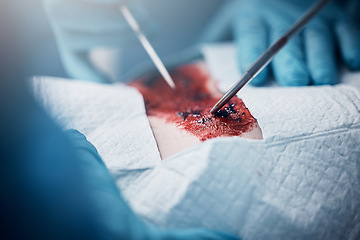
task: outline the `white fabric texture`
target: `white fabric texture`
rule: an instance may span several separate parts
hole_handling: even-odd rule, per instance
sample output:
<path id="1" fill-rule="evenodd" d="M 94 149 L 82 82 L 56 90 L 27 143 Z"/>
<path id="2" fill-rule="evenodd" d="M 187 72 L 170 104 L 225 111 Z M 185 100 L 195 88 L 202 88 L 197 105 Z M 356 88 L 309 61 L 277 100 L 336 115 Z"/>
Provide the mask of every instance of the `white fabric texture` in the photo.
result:
<path id="1" fill-rule="evenodd" d="M 264 140 L 250 140 L 237 137 L 213 139 L 161 161 L 145 112 L 141 96 L 134 90 L 122 85 L 108 86 L 82 82 L 72 82 L 59 79 L 37 78 L 33 81 L 35 95 L 55 119 L 65 128 L 76 128 L 86 135 L 98 150 L 134 211 L 149 221 L 164 227 L 204 227 L 232 232 L 244 239 L 360 239 L 360 90 L 355 85 L 343 84 L 332 86 L 289 88 L 254 88 L 248 87 L 241 92 L 240 96 L 258 121 L 263 132 Z M 360 81 L 360 74 L 350 74 L 346 77 Z M 226 80 L 220 84 L 220 89 L 229 84 Z"/>
<path id="2" fill-rule="evenodd" d="M 89 141 L 95 146 L 109 169 L 116 178 L 120 179 L 122 176 L 131 179 L 139 171 L 154 167 L 161 159 L 149 123 L 147 119 L 142 96 L 136 90 L 121 84 L 115 85 L 104 85 L 81 81 L 71 81 L 63 79 L 36 77 L 32 81 L 35 96 L 50 114 L 53 118 L 64 130 L 73 128 L 77 129 L 86 136 Z M 127 186 L 125 179 L 122 178 L 122 183 Z"/>

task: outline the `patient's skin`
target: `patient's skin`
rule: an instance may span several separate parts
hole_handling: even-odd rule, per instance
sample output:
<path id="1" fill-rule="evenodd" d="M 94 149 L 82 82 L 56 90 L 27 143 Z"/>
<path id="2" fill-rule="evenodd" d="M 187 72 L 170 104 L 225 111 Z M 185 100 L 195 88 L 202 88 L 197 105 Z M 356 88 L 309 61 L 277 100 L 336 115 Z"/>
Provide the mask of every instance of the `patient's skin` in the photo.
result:
<path id="1" fill-rule="evenodd" d="M 235 97 L 217 114 L 213 116 L 210 112 L 211 108 L 223 94 L 216 88 L 216 82 L 210 76 L 206 68 L 203 64 L 197 63 L 182 66 L 174 71 L 171 75 L 176 85 L 176 89 L 172 90 L 161 77 L 150 79 L 142 78 L 130 84 L 135 87 L 143 94 L 147 114 L 158 145 L 160 153 L 163 159 L 173 154 L 195 145 L 208 139 L 225 136 L 237 136 L 254 139 L 262 139 L 262 134 L 256 120 L 250 113 L 241 99 Z"/>

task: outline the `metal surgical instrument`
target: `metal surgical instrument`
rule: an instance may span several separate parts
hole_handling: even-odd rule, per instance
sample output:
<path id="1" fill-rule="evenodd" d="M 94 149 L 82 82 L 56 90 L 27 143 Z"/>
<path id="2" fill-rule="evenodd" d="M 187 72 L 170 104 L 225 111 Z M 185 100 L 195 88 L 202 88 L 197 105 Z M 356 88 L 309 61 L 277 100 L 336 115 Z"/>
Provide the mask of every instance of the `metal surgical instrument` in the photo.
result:
<path id="1" fill-rule="evenodd" d="M 284 33 L 282 37 L 266 50 L 244 74 L 237 83 L 233 85 L 213 107 L 210 113 L 214 114 L 220 110 L 236 93 L 250 81 L 258 75 L 269 63 L 272 59 L 283 46 L 295 35 L 304 28 L 307 23 L 331 0 L 319 0 L 300 18 Z"/>
<path id="2" fill-rule="evenodd" d="M 169 86 L 173 89 L 175 89 L 175 84 L 160 58 L 159 57 L 145 36 L 135 19 L 128 9 L 125 5 L 126 4 L 119 5 L 119 9 L 124 16 L 126 20 L 137 36 L 139 40 L 143 46 L 160 73 Z"/>

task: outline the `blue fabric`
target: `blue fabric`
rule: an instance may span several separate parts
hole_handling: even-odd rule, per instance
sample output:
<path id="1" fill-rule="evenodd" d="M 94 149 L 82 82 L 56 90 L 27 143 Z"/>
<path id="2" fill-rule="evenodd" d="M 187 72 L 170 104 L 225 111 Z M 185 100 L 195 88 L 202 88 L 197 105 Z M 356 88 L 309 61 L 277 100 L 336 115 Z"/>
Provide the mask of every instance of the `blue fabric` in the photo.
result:
<path id="1" fill-rule="evenodd" d="M 7 107 L 3 103 L 0 108 L 3 114 L 0 123 L 0 143 L 1 169 L 0 179 L 2 190 L 0 194 L 1 199 L 2 223 L 1 235 L 8 239 L 145 239 L 238 239 L 234 236 L 221 232 L 201 229 L 168 230 L 156 228 L 145 223 L 134 214 L 123 199 L 112 178 L 93 145 L 82 134 L 75 130 L 67 131 L 65 135 L 61 132 L 57 128 L 44 113 L 22 89 L 11 89 L 12 95 L 7 98 Z M 21 93 L 20 97 L 13 97 L 16 93 Z M 2 100 L 5 94 L 1 92 Z"/>
<path id="2" fill-rule="evenodd" d="M 341 54 L 343 62 L 350 68 L 355 70 L 360 68 L 360 31 L 341 7 L 331 1 L 306 27 L 303 32 L 293 38 L 275 57 L 270 65 L 275 78 L 280 85 L 285 86 L 300 86 L 312 84 L 317 85 L 337 83 L 337 68 L 336 49 L 338 48 Z M 275 41 L 288 29 L 290 25 L 308 9 L 315 1 L 283 0 L 258 0 L 250 1 L 240 0 L 233 3 L 238 10 L 233 25 L 234 33 L 238 49 L 238 56 L 239 66 L 242 72 L 248 69 L 251 65 L 269 45 Z M 269 66 L 250 83 L 256 85 L 262 85 L 266 80 L 269 73 Z"/>

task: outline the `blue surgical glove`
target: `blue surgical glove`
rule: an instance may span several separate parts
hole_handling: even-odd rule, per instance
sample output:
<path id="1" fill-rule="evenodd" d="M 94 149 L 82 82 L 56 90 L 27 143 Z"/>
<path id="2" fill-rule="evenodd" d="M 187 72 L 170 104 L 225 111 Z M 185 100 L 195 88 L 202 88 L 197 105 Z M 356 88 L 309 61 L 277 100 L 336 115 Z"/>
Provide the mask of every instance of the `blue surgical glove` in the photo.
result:
<path id="1" fill-rule="evenodd" d="M 123 47 L 134 41 L 138 41 L 134 33 L 122 15 L 119 11 L 119 5 L 126 2 L 126 4 L 142 28 L 147 34 L 150 30 L 152 25 L 147 18 L 146 13 L 138 2 L 142 0 L 133 0 L 129 1 L 119 0 L 45 0 L 47 13 L 52 25 L 59 49 L 60 54 L 66 69 L 69 75 L 74 78 L 98 82 L 109 82 L 109 78 L 95 68 L 89 57 L 89 52 L 96 47 Z"/>
<path id="2" fill-rule="evenodd" d="M 283 86 L 300 86 L 312 84 L 317 85 L 337 83 L 337 64 L 336 53 L 337 48 L 341 54 L 342 61 L 351 69 L 355 70 L 360 69 L 360 32 L 341 7 L 331 2 L 311 21 L 301 33 L 293 38 L 275 57 L 271 64 L 272 71 L 275 78 L 278 83 Z M 245 72 L 266 49 L 271 44 L 279 38 L 295 21 L 299 17 L 316 1 L 314 0 L 238 0 L 235 4 L 237 9 L 236 16 L 233 23 L 233 28 L 236 42 L 238 49 L 238 61 L 241 72 Z M 269 67 L 266 67 L 251 83 L 255 85 L 262 85 L 266 80 L 269 74 Z"/>
<path id="3" fill-rule="evenodd" d="M 180 240 L 184 239 L 215 240 L 221 239 L 228 240 L 234 240 L 239 238 L 232 235 L 218 231 L 202 229 L 193 229 L 171 230 L 162 229 L 151 226 L 140 220 L 132 211 L 123 199 L 111 176 L 94 146 L 86 140 L 85 136 L 76 130 L 68 130 L 67 135 L 72 142 L 77 151 L 78 158 L 84 178 L 90 191 L 90 197 L 89 201 L 93 202 L 97 211 L 98 209 L 97 218 L 99 225 L 99 229 L 102 229 L 100 236 L 107 237 L 114 237 L 114 239 L 159 239 Z"/>

